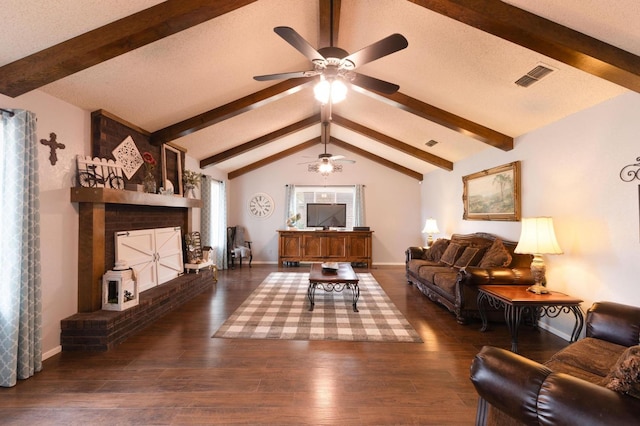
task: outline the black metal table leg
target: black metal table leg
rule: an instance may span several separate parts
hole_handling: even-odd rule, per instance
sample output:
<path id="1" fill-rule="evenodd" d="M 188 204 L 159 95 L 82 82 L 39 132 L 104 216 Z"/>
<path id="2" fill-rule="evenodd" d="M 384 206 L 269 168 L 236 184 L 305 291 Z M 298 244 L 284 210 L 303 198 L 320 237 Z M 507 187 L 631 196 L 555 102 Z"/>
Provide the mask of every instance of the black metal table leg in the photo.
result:
<path id="1" fill-rule="evenodd" d="M 521 307 L 505 304 L 505 319 L 506 323 L 511 335 L 511 351 L 518 354 L 518 330 L 520 325 L 522 312 L 522 308 Z"/>
<path id="2" fill-rule="evenodd" d="M 357 283 L 351 285 L 353 300 L 353 308 L 354 312 L 360 312 L 357 308 L 357 302 L 359 298 L 360 292 L 358 284 Z"/>
<path id="3" fill-rule="evenodd" d="M 315 288 L 315 283 L 309 283 L 307 295 L 310 303 L 309 311 L 313 311 L 314 310 Z"/>
<path id="4" fill-rule="evenodd" d="M 571 337 L 571 341 L 572 343 L 577 341 L 579 337 L 584 324 L 584 317 L 581 310 L 580 305 L 570 306 L 570 310 L 573 312 L 575 319 L 575 323 Z"/>
<path id="5" fill-rule="evenodd" d="M 486 301 L 488 296 L 484 293 L 483 292 L 479 292 L 478 294 L 477 303 L 478 308 L 481 320 L 482 320 L 482 326 L 480 330 L 482 332 L 483 332 L 487 331 L 488 327 L 488 321 L 486 313 L 485 306 L 484 302 Z"/>

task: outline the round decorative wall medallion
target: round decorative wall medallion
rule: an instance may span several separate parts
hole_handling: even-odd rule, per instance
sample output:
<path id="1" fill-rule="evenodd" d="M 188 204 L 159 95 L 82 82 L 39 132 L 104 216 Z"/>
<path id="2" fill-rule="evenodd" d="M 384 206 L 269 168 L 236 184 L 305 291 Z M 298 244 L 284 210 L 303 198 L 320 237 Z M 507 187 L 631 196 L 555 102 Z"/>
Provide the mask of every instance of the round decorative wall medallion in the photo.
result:
<path id="1" fill-rule="evenodd" d="M 248 209 L 250 214 L 255 217 L 260 218 L 266 218 L 270 216 L 273 212 L 274 208 L 274 201 L 268 194 L 264 193 L 256 193 L 249 199 L 248 204 Z"/>

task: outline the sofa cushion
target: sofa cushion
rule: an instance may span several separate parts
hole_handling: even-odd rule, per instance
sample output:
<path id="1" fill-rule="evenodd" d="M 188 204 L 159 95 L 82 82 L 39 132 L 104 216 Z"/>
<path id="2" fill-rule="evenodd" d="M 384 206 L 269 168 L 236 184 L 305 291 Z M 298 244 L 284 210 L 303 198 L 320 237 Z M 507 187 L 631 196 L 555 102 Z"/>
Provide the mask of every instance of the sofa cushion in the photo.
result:
<path id="1" fill-rule="evenodd" d="M 575 375 L 574 368 L 605 378 L 626 348 L 625 346 L 619 345 L 599 339 L 587 337 L 576 342 L 570 345 L 553 355 L 545 364 L 554 371 Z M 597 384 L 603 384 L 602 381 Z"/>
<path id="2" fill-rule="evenodd" d="M 412 272 L 417 275 L 419 274 L 419 269 L 424 266 L 437 266 L 441 264 L 438 262 L 426 260 L 418 259 L 411 259 L 408 264 L 408 269 Z"/>
<path id="3" fill-rule="evenodd" d="M 636 345 L 628 348 L 624 351 L 606 377 L 606 382 L 605 386 L 609 389 L 619 392 L 627 393 L 637 398 L 640 398 L 640 345 Z"/>
<path id="4" fill-rule="evenodd" d="M 439 266 L 422 266 L 418 271 L 418 275 L 421 280 L 433 284 L 434 282 L 434 275 L 438 273 L 449 272 L 453 271 L 451 267 L 447 265 L 442 264 Z"/>
<path id="5" fill-rule="evenodd" d="M 425 260 L 435 261 L 438 262 L 447 248 L 450 242 L 448 239 L 438 238 L 425 253 Z"/>
<path id="6" fill-rule="evenodd" d="M 478 266 L 482 268 L 503 267 L 509 266 L 510 262 L 511 264 L 512 257 L 508 250 L 504 246 L 501 239 L 497 238 L 492 244 L 486 252 L 483 257 Z"/>
<path id="7" fill-rule="evenodd" d="M 456 243 L 450 243 L 440 259 L 441 262 L 451 266 L 453 266 L 464 250 L 464 247 Z"/>
<path id="8" fill-rule="evenodd" d="M 447 271 L 441 271 L 434 274 L 433 278 L 433 282 L 435 286 L 441 289 L 450 296 L 451 300 L 455 300 L 455 284 L 457 280 L 458 272 L 454 269 L 450 269 Z"/>
<path id="9" fill-rule="evenodd" d="M 477 265 L 482 258 L 484 254 L 484 249 L 476 247 L 466 247 L 460 257 L 458 258 L 453 266 L 460 268 L 465 268 L 468 266 L 473 266 Z"/>

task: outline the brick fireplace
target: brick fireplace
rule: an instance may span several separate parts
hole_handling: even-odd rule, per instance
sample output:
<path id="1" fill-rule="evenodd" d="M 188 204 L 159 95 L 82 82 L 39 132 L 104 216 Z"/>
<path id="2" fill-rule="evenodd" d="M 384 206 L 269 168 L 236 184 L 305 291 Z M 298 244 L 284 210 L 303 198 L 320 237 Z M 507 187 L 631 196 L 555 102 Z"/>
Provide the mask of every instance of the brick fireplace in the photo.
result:
<path id="1" fill-rule="evenodd" d="M 115 232 L 156 228 L 180 227 L 182 235 L 191 230 L 191 208 L 202 208 L 202 201 L 175 196 L 102 188 L 74 187 L 70 193 L 71 202 L 78 203 L 79 221 L 78 250 L 78 313 L 61 321 L 63 350 L 106 350 L 157 318 L 180 305 L 213 284 L 213 274 L 207 271 L 203 274 L 181 276 L 164 284 L 140 293 L 138 305 L 124 311 L 102 311 L 102 275 L 115 265 Z M 91 113 L 92 157 L 113 159 L 112 151 L 127 137 L 132 138 L 140 152 L 149 152 L 157 160 L 161 160 L 161 145 L 151 143 L 150 133 L 103 110 Z M 165 170 L 177 169 L 177 161 L 184 162 L 184 152 L 176 159 L 169 158 L 162 166 Z M 140 183 L 143 174 L 142 167 L 127 183 Z M 162 182 L 161 166 L 154 169 L 156 182 Z"/>
<path id="2" fill-rule="evenodd" d="M 183 235 L 191 230 L 191 209 L 202 207 L 202 200 L 172 196 L 102 188 L 71 188 L 71 202 L 77 202 L 79 207 L 78 266 L 78 313 L 61 321 L 61 342 L 64 350 L 107 350 L 159 317 L 174 309 L 212 285 L 214 280 L 212 271 L 205 271 L 201 274 L 184 275 L 140 294 L 139 305 L 123 311 L 102 311 L 102 275 L 115 265 L 115 232 L 153 228 L 180 227 Z"/>
<path id="3" fill-rule="evenodd" d="M 115 264 L 115 232 L 121 231 L 168 227 L 180 227 L 183 235 L 191 230 L 190 212 L 191 208 L 203 206 L 201 200 L 180 197 L 103 188 L 78 188 L 71 188 L 71 201 L 79 203 L 78 306 L 78 312 L 92 312 L 102 309 L 102 275 Z"/>

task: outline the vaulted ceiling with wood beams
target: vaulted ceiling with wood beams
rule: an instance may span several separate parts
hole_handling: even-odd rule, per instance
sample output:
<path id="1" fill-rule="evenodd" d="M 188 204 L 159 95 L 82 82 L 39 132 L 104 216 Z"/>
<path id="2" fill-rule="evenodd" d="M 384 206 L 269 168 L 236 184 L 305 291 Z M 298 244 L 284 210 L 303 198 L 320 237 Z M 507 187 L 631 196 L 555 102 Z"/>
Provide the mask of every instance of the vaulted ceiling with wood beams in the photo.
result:
<path id="1" fill-rule="evenodd" d="M 640 91 L 640 4 L 637 0 L 319 0 L 134 0 L 66 0 L 48 1 L 0 0 L 0 94 L 17 98 L 37 89 L 88 111 L 103 110 L 148 132 L 153 143 L 170 143 L 182 147 L 205 168 L 215 166 L 232 178 L 315 145 L 321 154 L 325 140 L 333 151 L 353 152 L 421 181 L 422 175 L 438 169 L 452 170 L 456 162 L 485 150 L 512 150 L 515 138 L 628 91 Z M 389 94 L 348 83 L 347 99 L 327 109 L 315 100 L 313 89 L 319 76 L 265 81 L 255 81 L 254 76 L 314 69 L 309 59 L 274 31 L 274 27 L 290 27 L 314 49 L 336 46 L 351 54 L 397 32 L 406 38 L 408 47 L 357 67 L 358 73 L 398 85 L 399 91 Z M 330 121 L 323 134 L 322 121 Z"/>

